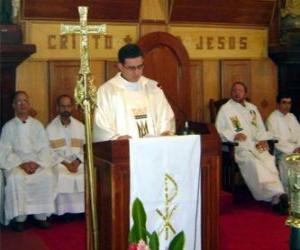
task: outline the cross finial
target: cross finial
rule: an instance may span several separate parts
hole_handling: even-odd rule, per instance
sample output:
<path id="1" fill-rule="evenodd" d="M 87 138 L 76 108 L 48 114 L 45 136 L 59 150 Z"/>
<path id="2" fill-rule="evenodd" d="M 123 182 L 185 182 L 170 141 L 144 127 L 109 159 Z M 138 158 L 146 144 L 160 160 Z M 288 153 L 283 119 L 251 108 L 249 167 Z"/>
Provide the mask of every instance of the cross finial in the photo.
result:
<path id="1" fill-rule="evenodd" d="M 89 63 L 88 58 L 89 60 L 88 49 L 88 34 L 94 33 L 106 34 L 106 24 L 98 25 L 87 25 L 87 21 L 88 7 L 84 6 L 79 6 L 78 9 L 80 17 L 80 25 L 66 25 L 62 24 L 61 27 L 61 34 L 69 34 L 73 33 L 80 34 L 80 54 L 81 62 L 79 74 L 89 74 L 90 72 Z"/>

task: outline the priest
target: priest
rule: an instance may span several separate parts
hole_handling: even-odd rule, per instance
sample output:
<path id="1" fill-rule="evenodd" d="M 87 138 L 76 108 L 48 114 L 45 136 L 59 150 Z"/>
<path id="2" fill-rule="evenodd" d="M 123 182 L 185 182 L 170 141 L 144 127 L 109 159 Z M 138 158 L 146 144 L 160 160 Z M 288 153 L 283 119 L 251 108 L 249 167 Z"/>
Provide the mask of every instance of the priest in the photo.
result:
<path id="1" fill-rule="evenodd" d="M 56 165 L 53 169 L 57 179 L 57 196 L 55 201 L 56 213 L 58 215 L 64 215 L 65 219 L 70 219 L 71 215 L 84 212 L 84 160 L 83 145 L 85 140 L 84 125 L 79 121 L 71 116 L 73 105 L 73 97 L 66 95 L 62 95 L 57 98 L 57 108 L 58 114 L 47 127 L 47 132 L 51 147 L 52 147 L 55 153 L 55 159 Z"/>
<path id="2" fill-rule="evenodd" d="M 283 186 L 279 178 L 279 174 L 275 164 L 275 159 L 268 151 L 267 139 L 271 139 L 265 128 L 260 114 L 256 106 L 251 103 L 246 101 L 247 89 L 246 85 L 241 82 L 236 82 L 232 84 L 231 93 L 231 99 L 221 107 L 216 120 L 216 128 L 223 141 L 239 142 L 235 150 L 235 159 L 238 165 L 242 175 L 254 198 L 259 200 L 273 203 L 273 208 L 280 213 L 287 214 L 288 203 L 287 196 L 284 191 Z"/>
<path id="3" fill-rule="evenodd" d="M 268 129 L 272 134 L 278 141 L 275 145 L 275 155 L 277 159 L 279 167 L 280 175 L 283 184 L 286 191 L 288 190 L 288 176 L 287 172 L 288 168 L 284 158 L 288 155 L 294 153 L 300 153 L 300 125 L 295 115 L 290 112 L 292 104 L 292 100 L 291 96 L 285 93 L 277 95 L 277 109 L 272 112 L 269 116 L 267 120 L 267 125 Z"/>
<path id="4" fill-rule="evenodd" d="M 127 44 L 120 49 L 118 55 L 118 63 L 119 73 L 100 87 L 97 94 L 97 103 L 94 118 L 94 128 L 93 133 L 94 137 L 94 141 L 101 141 L 117 139 L 140 138 L 146 136 L 171 135 L 175 133 L 175 123 L 174 114 L 161 88 L 159 88 L 157 82 L 143 76 L 144 61 L 141 49 L 136 44 Z"/>
<path id="5" fill-rule="evenodd" d="M 51 151 L 46 133 L 41 123 L 37 120 L 29 116 L 30 105 L 27 93 L 23 91 L 17 91 L 14 96 L 13 101 L 13 106 L 15 113 L 15 117 L 6 123 L 3 128 L 0 140 L 1 149 L 0 160 L 0 168 L 4 169 L 6 182 L 5 189 L 5 224 L 11 222 L 12 228 L 16 231 L 22 231 L 26 228 L 24 223 L 28 215 L 34 215 L 36 225 L 42 228 L 50 227 L 47 221 L 47 216 L 54 212 L 54 184 L 55 180 L 52 170 L 52 164 Z"/>

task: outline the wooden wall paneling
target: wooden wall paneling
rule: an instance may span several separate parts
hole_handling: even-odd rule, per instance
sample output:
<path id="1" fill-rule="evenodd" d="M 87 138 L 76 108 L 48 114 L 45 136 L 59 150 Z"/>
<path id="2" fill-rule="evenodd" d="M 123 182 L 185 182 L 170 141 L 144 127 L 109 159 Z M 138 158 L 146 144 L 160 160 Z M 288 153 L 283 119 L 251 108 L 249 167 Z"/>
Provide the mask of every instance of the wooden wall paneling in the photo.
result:
<path id="1" fill-rule="evenodd" d="M 282 7 L 282 3 L 280 3 L 284 1 L 276 1 L 276 3 L 274 7 L 273 16 L 272 20 L 271 18 L 270 26 L 268 34 L 269 36 L 269 46 L 275 46 L 279 44 L 280 32 L 280 8 Z"/>
<path id="2" fill-rule="evenodd" d="M 192 110 L 191 119 L 194 121 L 201 122 L 199 121 L 204 121 L 204 104 L 203 91 L 204 93 L 203 86 L 203 70 L 202 61 L 191 61 L 190 67 L 191 71 L 191 96 Z"/>
<path id="3" fill-rule="evenodd" d="M 251 60 L 251 100 L 258 108 L 264 120 L 268 117 L 268 116 L 276 107 L 276 98 L 278 91 L 277 67 L 270 59 L 266 58 L 266 59 Z"/>
<path id="4" fill-rule="evenodd" d="M 140 16 L 140 20 L 161 20 L 166 21 L 167 15 L 167 6 L 165 0 L 143 0 L 141 1 Z"/>
<path id="5" fill-rule="evenodd" d="M 157 21 L 153 22 L 143 21 L 144 22 L 140 23 L 140 37 L 141 37 L 147 34 L 154 32 L 167 32 L 168 28 L 166 23 L 164 21 L 158 22 Z"/>
<path id="6" fill-rule="evenodd" d="M 220 99 L 221 93 L 220 87 L 221 88 L 220 82 L 221 80 L 220 73 L 220 61 L 218 60 L 203 60 L 202 66 L 203 68 L 203 88 L 204 94 L 203 92 L 204 113 L 204 122 L 210 123 L 209 122 L 211 121 L 210 117 L 209 104 L 209 100 L 212 99 Z"/>
<path id="7" fill-rule="evenodd" d="M 89 8 L 88 19 L 92 21 L 100 20 L 135 22 L 139 21 L 140 8 L 141 0 L 96 0 L 92 1 L 78 0 L 77 1 L 71 0 L 51 0 L 53 1 L 45 0 L 24 0 L 22 8 L 22 18 L 25 19 L 53 20 L 79 20 L 78 6 L 88 6 Z"/>
<path id="8" fill-rule="evenodd" d="M 32 108 L 37 112 L 36 118 L 40 121 L 45 125 L 48 123 L 48 115 L 49 111 L 48 102 L 48 66 L 46 61 L 26 61 L 18 67 L 17 71 L 16 84 L 16 90 L 23 90 L 27 92 L 29 96 Z"/>
<path id="9" fill-rule="evenodd" d="M 118 62 L 116 61 L 105 61 L 105 81 L 106 81 L 115 76 L 119 71 L 117 66 Z"/>
<path id="10" fill-rule="evenodd" d="M 221 77 L 222 75 L 221 84 L 221 98 L 228 98 L 230 97 L 230 93 L 231 87 L 233 82 L 237 81 L 241 81 L 247 85 L 248 89 L 248 97 L 252 98 L 251 97 L 251 64 L 249 60 L 223 60 L 221 63 Z"/>
<path id="11" fill-rule="evenodd" d="M 67 94 L 73 96 L 74 96 L 74 90 L 76 83 L 80 66 L 80 61 L 50 61 L 49 64 L 49 109 L 49 120 L 52 120 L 56 115 L 56 99 L 59 95 L 63 94 Z M 104 80 L 104 63 L 100 61 L 92 61 L 91 64 L 91 70 L 94 80 L 94 84 L 97 88 Z M 76 107 L 73 112 L 74 117 L 75 117 L 83 122 L 83 115 L 82 111 L 80 107 Z"/>
<path id="12" fill-rule="evenodd" d="M 268 26 L 268 27 L 273 16 L 273 12 L 276 4 L 276 0 L 263 1 L 259 0 L 246 0 L 242 1 L 228 0 L 213 0 L 207 1 L 185 0 L 175 0 L 170 2 L 172 3 L 170 17 L 170 22 L 180 22 L 189 23 L 193 22 L 212 23 L 223 23 L 241 25 Z"/>

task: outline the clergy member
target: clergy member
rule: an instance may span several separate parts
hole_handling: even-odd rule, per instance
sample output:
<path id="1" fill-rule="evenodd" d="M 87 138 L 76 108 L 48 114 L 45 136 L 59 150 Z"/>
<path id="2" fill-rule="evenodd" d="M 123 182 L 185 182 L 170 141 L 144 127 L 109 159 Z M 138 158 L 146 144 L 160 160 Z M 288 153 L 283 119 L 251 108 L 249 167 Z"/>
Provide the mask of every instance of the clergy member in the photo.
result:
<path id="1" fill-rule="evenodd" d="M 25 230 L 24 223 L 28 215 L 34 215 L 36 225 L 43 228 L 49 227 L 47 220 L 47 216 L 54 212 L 54 176 L 52 170 L 52 164 L 51 151 L 46 133 L 41 123 L 37 120 L 29 116 L 30 105 L 27 93 L 23 91 L 17 91 L 13 98 L 13 108 L 15 112 L 15 117 L 6 123 L 3 128 L 0 140 L 1 149 L 0 160 L 0 167 L 5 170 L 6 185 L 5 186 L 5 224 L 11 221 L 12 228 L 17 231 L 21 231 Z"/>
<path id="2" fill-rule="evenodd" d="M 70 214 L 80 213 L 84 212 L 84 163 L 83 145 L 85 140 L 84 125 L 79 121 L 71 116 L 73 105 L 73 99 L 67 95 L 62 95 L 57 98 L 57 108 L 58 114 L 47 127 L 47 132 L 51 147 L 52 147 L 55 153 L 55 162 L 58 164 L 53 168 L 57 178 L 57 196 L 55 201 L 56 211 L 56 215 L 65 215 L 65 218 L 68 218 Z"/>
<path id="3" fill-rule="evenodd" d="M 231 99 L 221 107 L 216 120 L 216 128 L 221 137 L 222 141 L 238 142 L 238 145 L 235 149 L 235 159 L 240 169 L 242 175 L 253 196 L 257 200 L 271 202 L 274 209 L 280 213 L 286 213 L 288 205 L 287 202 L 287 196 L 284 191 L 282 184 L 279 178 L 279 174 L 275 165 L 275 159 L 268 151 L 268 146 L 267 141 L 270 137 L 265 128 L 260 114 L 256 106 L 246 101 L 247 88 L 245 84 L 241 82 L 236 82 L 232 85 L 231 92 Z"/>
<path id="4" fill-rule="evenodd" d="M 289 154 L 294 153 L 300 153 L 300 125 L 296 117 L 291 113 L 290 113 L 292 102 L 291 96 L 286 94 L 279 94 L 277 98 L 277 109 L 271 113 L 267 120 L 267 128 L 278 141 L 275 145 L 275 153 L 279 167 L 280 174 L 281 180 L 283 184 L 286 191 L 288 186 L 287 173 L 287 165 L 285 164 L 284 157 Z"/>
<path id="5" fill-rule="evenodd" d="M 141 49 L 136 44 L 127 44 L 120 49 L 118 55 L 118 63 L 119 73 L 100 87 L 97 94 L 97 104 L 94 117 L 94 141 L 101 141 L 119 139 L 140 138 L 146 136 L 154 136 L 175 134 L 175 123 L 174 114 L 161 88 L 157 87 L 158 83 L 150 79 L 143 76 L 144 61 Z"/>

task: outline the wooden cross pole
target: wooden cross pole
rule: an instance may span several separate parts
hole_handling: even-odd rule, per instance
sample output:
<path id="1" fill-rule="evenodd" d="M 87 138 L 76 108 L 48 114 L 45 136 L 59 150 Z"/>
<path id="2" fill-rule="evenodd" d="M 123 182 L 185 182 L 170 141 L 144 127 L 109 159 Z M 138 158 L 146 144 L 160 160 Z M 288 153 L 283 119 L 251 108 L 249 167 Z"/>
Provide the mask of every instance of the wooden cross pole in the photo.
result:
<path id="1" fill-rule="evenodd" d="M 84 111 L 85 123 L 86 149 L 86 157 L 85 162 L 86 166 L 85 171 L 85 204 L 86 210 L 87 238 L 87 250 L 99 250 L 98 224 L 97 213 L 95 175 L 93 157 L 92 138 L 91 113 L 96 101 L 96 89 L 94 86 L 89 65 L 88 42 L 88 34 L 95 33 L 102 34 L 106 33 L 106 24 L 98 25 L 87 25 L 87 19 L 88 7 L 79 6 L 78 9 L 80 17 L 80 25 L 61 25 L 61 34 L 66 34 L 75 33 L 80 35 L 80 66 L 79 75 L 74 92 L 76 103 L 82 107 Z"/>

